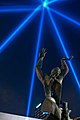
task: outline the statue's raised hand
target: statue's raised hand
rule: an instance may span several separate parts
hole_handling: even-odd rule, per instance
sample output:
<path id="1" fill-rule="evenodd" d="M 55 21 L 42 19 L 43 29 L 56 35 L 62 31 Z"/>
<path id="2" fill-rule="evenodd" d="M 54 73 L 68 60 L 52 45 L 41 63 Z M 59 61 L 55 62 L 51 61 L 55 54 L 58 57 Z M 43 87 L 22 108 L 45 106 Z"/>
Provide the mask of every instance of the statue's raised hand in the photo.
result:
<path id="1" fill-rule="evenodd" d="M 42 48 L 40 51 L 39 56 L 40 58 L 44 58 L 47 52 L 46 53 L 46 49 Z"/>
<path id="2" fill-rule="evenodd" d="M 74 58 L 74 56 L 72 56 L 68 58 L 66 57 L 62 58 L 62 60 L 70 60 Z"/>

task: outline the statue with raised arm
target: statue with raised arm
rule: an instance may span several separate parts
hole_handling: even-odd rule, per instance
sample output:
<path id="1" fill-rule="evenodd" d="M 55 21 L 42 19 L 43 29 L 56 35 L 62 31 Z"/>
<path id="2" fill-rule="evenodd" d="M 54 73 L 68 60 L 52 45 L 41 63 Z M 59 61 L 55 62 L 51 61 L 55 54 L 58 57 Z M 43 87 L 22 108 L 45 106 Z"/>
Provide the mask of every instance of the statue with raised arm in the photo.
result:
<path id="1" fill-rule="evenodd" d="M 37 62 L 36 68 L 36 72 L 39 79 L 42 83 L 44 87 L 45 95 L 46 98 L 45 99 L 42 106 L 42 111 L 45 112 L 50 112 L 48 113 L 54 115 L 55 120 L 61 120 L 61 113 L 60 106 L 61 94 L 62 82 L 64 78 L 67 74 L 69 70 L 69 69 L 65 61 L 67 60 L 71 60 L 73 57 L 73 56 L 69 58 L 62 58 L 61 61 L 61 66 L 60 68 L 58 67 L 52 69 L 50 75 L 44 74 L 46 75 L 43 75 L 42 70 L 43 61 L 45 56 L 47 52 L 46 53 L 46 49 L 43 48 L 40 52 L 39 57 L 38 64 Z"/>

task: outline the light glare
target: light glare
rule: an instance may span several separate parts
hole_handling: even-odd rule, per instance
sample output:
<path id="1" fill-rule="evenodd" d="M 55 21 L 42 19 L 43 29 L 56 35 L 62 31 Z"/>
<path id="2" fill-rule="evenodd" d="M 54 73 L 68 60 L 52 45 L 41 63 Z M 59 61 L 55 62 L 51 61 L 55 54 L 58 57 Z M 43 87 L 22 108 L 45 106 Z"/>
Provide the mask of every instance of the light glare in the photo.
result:
<path id="1" fill-rule="evenodd" d="M 43 7 L 47 7 L 47 2 L 45 2 L 47 1 L 43 2 Z"/>

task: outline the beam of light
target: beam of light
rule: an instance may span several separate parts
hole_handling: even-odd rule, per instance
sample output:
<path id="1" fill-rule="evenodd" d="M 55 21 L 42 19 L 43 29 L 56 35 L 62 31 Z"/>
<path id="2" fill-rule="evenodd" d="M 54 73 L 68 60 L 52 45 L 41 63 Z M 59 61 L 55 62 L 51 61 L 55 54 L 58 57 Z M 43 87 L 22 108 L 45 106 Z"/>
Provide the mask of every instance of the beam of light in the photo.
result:
<path id="1" fill-rule="evenodd" d="M 40 23 L 39 30 L 37 43 L 36 48 L 34 59 L 34 63 L 32 71 L 32 76 L 31 81 L 30 90 L 28 102 L 27 112 L 26 115 L 29 116 L 30 108 L 32 95 L 33 88 L 34 84 L 35 76 L 35 69 L 37 61 L 39 50 L 41 38 L 42 28 L 43 24 L 44 12 L 44 8 L 43 10 Z"/>
<path id="2" fill-rule="evenodd" d="M 60 1 L 58 0 L 52 0 L 47 3 L 48 5 L 53 3 L 57 1 Z"/>
<path id="3" fill-rule="evenodd" d="M 69 56 L 66 49 L 61 37 L 57 27 L 51 13 L 50 12 L 48 8 L 48 13 L 53 26 L 55 30 L 58 37 L 59 41 L 60 42 L 64 52 L 67 58 L 68 57 L 69 59 Z M 69 60 L 69 64 L 71 68 L 71 69 L 76 81 L 79 88 L 80 90 L 80 84 L 74 69 L 72 64 Z"/>
<path id="4" fill-rule="evenodd" d="M 44 0 L 44 2 L 48 3 L 48 0 Z"/>
<path id="5" fill-rule="evenodd" d="M 38 0 L 42 2 L 40 3 L 43 3 L 43 0 Z"/>
<path id="6" fill-rule="evenodd" d="M 16 30 L 11 34 L 10 35 L 5 41 L 5 43 L 4 41 L 0 47 L 0 53 L 11 43 L 14 37 L 16 37 L 17 34 L 27 25 L 28 25 L 31 20 L 34 16 L 38 9 L 40 9 L 41 6 L 38 6 L 25 20 L 16 28 L 18 29 L 14 29 Z"/>
<path id="7" fill-rule="evenodd" d="M 43 5 L 44 8 L 47 7 L 47 2 L 45 1 L 44 0 Z"/>
<path id="8" fill-rule="evenodd" d="M 52 1 L 48 1 L 47 4 L 49 5 L 53 3 L 58 1 L 59 2 L 65 1 L 63 0 L 50 0 Z M 66 1 L 68 0 L 65 0 Z"/>
<path id="9" fill-rule="evenodd" d="M 19 7 L 15 7 L 17 6 L 13 7 L 14 6 L 10 7 L 12 6 L 8 7 L 0 7 L 0 13 L 4 13 L 8 12 L 6 13 L 17 12 L 25 12 L 32 11 L 36 8 L 26 7 L 25 6 Z M 39 9 L 38 8 L 38 10 L 39 10 Z"/>
<path id="10" fill-rule="evenodd" d="M 79 26 L 80 26 L 80 22 L 78 22 L 75 20 L 69 17 L 58 11 L 51 8 L 49 8 L 50 10 L 58 15 L 71 22 Z"/>
<path id="11" fill-rule="evenodd" d="M 43 3 L 43 7 L 45 7 L 45 8 L 50 4 L 59 0 L 51 0 L 53 1 L 44 0 Z"/>

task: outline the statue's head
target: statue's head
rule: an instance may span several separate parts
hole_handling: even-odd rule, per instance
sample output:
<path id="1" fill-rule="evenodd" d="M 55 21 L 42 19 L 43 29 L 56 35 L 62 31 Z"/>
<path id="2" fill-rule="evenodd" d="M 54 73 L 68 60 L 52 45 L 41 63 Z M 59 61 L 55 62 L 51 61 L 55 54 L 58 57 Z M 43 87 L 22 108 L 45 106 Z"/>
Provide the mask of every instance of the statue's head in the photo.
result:
<path id="1" fill-rule="evenodd" d="M 62 70 L 58 67 L 56 67 L 52 69 L 51 72 L 50 76 L 53 77 L 58 77 L 60 75 L 61 71 Z"/>

